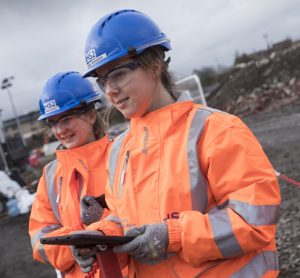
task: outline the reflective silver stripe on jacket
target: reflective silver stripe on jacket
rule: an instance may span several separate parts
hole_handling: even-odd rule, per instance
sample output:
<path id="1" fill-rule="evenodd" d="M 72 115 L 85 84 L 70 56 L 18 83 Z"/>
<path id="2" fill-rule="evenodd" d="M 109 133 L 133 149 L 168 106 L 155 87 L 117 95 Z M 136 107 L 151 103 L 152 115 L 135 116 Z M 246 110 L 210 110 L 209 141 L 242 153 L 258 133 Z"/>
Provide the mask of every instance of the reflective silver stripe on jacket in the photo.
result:
<path id="1" fill-rule="evenodd" d="M 208 204 L 208 185 L 206 179 L 201 172 L 198 154 L 198 143 L 205 126 L 206 120 L 212 113 L 219 112 L 224 113 L 224 112 L 207 107 L 197 110 L 192 121 L 189 132 L 188 143 L 188 158 L 190 179 L 190 183 L 192 199 L 192 209 L 199 211 L 202 213 L 206 213 Z M 209 217 L 214 236 L 214 239 L 223 257 L 232 257 L 242 255 L 243 251 L 233 233 L 230 219 L 226 210 L 220 210 L 216 208 L 209 211 Z"/>
<path id="2" fill-rule="evenodd" d="M 43 260 L 48 263 L 49 261 L 44 249 L 44 247 L 40 242 L 38 246 L 38 251 Z"/>
<path id="3" fill-rule="evenodd" d="M 207 184 L 206 180 L 202 174 L 200 168 L 198 154 L 197 145 L 200 137 L 203 131 L 205 125 L 205 121 L 208 116 L 212 114 L 212 111 L 202 109 L 198 109 L 195 114 L 190 127 L 187 147 L 187 151 L 189 168 L 190 184 L 192 200 L 192 209 L 205 213 L 207 208 L 208 203 L 207 194 Z"/>
<path id="4" fill-rule="evenodd" d="M 128 129 L 127 129 L 117 137 L 115 139 L 113 144 L 112 145 L 109 158 L 109 181 L 112 192 L 113 190 L 113 186 L 114 178 L 118 161 L 119 153 L 121 149 L 122 144 L 126 135 L 127 135 L 128 131 Z"/>
<path id="5" fill-rule="evenodd" d="M 57 224 L 53 224 L 44 227 L 37 231 L 31 238 L 31 244 L 33 249 L 37 241 L 39 241 L 41 237 L 42 238 L 47 234 L 62 227 L 61 225 Z"/>
<path id="6" fill-rule="evenodd" d="M 59 212 L 58 205 L 60 197 L 61 191 L 62 181 L 62 177 L 59 177 L 58 182 L 59 182 L 58 187 L 59 192 L 58 193 L 56 192 L 55 179 L 55 173 L 58 161 L 54 160 L 45 166 L 46 178 L 45 176 L 48 196 L 51 206 L 53 212 L 57 220 L 60 224 L 55 226 L 57 226 L 56 230 L 62 227 L 62 223 L 61 218 Z M 46 254 L 43 248 L 43 246 L 40 242 L 38 249 L 41 256 L 45 261 L 48 261 Z M 54 227 L 55 225 L 51 225 L 52 226 L 47 226 L 43 228 L 42 227 L 42 232 L 46 233 L 50 233 L 49 227 Z M 79 192 L 81 192 L 82 188 L 82 181 L 80 178 L 79 184 L 80 182 Z M 63 277 L 65 277 L 65 273 L 61 272 L 57 270 L 61 275 Z M 54 228 L 52 231 L 55 230 Z"/>
<path id="7" fill-rule="evenodd" d="M 46 165 L 45 168 L 45 174 L 46 186 L 47 192 L 51 207 L 55 217 L 60 224 L 61 224 L 61 220 L 58 209 L 57 202 L 57 196 L 55 184 L 55 173 L 57 165 L 57 160 L 54 160 Z M 53 225 L 46 226 L 40 229 L 31 239 L 32 249 L 34 246 L 40 238 L 44 237 L 46 234 L 51 232 L 62 227 L 61 225 L 57 224 L 51 224 Z M 43 259 L 44 261 L 48 262 L 48 259 L 43 246 L 40 242 L 38 246 L 38 251 L 40 255 Z"/>
<path id="8" fill-rule="evenodd" d="M 49 233 L 62 227 L 60 226 L 62 225 L 55 224 L 51 224 L 53 225 L 46 226 L 37 231 L 36 234 L 31 237 L 31 244 L 33 250 L 34 248 L 34 247 L 39 240 Z M 40 243 L 39 242 L 38 248 L 38 252 L 45 262 L 48 262 L 48 259 L 46 255 L 42 244 Z"/>
<path id="9" fill-rule="evenodd" d="M 261 277 L 266 273 L 269 271 L 278 271 L 279 269 L 279 264 L 277 254 L 275 251 L 262 251 L 264 252 L 258 254 L 253 258 L 244 266 L 233 275 L 232 274 L 231 278 L 243 278 L 245 277 L 250 278 L 254 278 Z"/>
<path id="10" fill-rule="evenodd" d="M 57 199 L 57 195 L 55 183 L 55 173 L 58 161 L 56 159 L 45 166 L 45 174 L 46 184 L 48 196 L 51 206 L 53 212 L 56 218 L 59 223 L 62 223 L 59 213 L 58 206 L 56 201 Z"/>
<path id="11" fill-rule="evenodd" d="M 231 209 L 241 217 L 248 223 L 255 226 L 260 225 L 272 225 L 276 224 L 278 219 L 279 213 L 279 205 L 260 205 L 262 206 L 248 204 L 240 201 L 234 200 L 229 200 L 222 205 L 214 208 L 209 211 L 208 215 L 210 220 L 213 233 L 215 241 L 223 257 L 231 257 L 243 254 L 242 248 L 240 246 L 233 232 L 231 222 L 227 211 L 227 207 Z"/>
<path id="12" fill-rule="evenodd" d="M 191 152 L 191 157 L 194 156 L 191 160 L 193 164 L 189 161 L 190 169 L 190 175 L 193 206 L 193 209 L 196 209 L 198 201 L 198 210 L 203 213 L 206 212 L 208 201 L 207 188 L 208 186 L 206 181 L 201 172 L 199 165 L 197 144 L 204 128 L 206 119 L 212 113 L 221 111 L 209 108 L 204 108 L 197 111 L 191 125 L 191 133 L 196 134 L 197 138 L 190 143 L 193 147 L 189 152 Z M 215 241 L 223 257 L 232 257 L 242 255 L 243 251 L 238 242 L 232 230 L 231 222 L 228 213 L 225 209 L 219 209 L 215 207 L 209 211 L 208 215 L 209 217 Z M 196 128 L 196 132 L 192 131 Z M 196 172 L 197 166 L 198 170 Z"/>
<path id="13" fill-rule="evenodd" d="M 255 226 L 264 225 L 274 225 L 278 222 L 280 206 L 278 205 L 252 205 L 241 201 L 235 200 L 229 200 L 223 205 L 218 207 L 228 207 L 235 211 L 238 214 L 248 223 Z"/>
<path id="14" fill-rule="evenodd" d="M 216 208 L 211 209 L 208 214 L 215 241 L 223 257 L 232 257 L 242 255 L 243 251 L 238 242 L 233 232 L 231 222 L 228 213 L 226 209 L 220 209 Z"/>

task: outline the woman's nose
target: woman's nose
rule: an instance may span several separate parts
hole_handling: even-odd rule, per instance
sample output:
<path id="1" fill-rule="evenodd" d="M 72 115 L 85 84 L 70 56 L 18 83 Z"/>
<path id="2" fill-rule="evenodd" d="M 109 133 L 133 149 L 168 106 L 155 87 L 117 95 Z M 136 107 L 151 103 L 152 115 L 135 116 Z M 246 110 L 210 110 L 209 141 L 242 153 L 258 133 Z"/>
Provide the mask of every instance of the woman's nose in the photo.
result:
<path id="1" fill-rule="evenodd" d="M 60 134 L 65 131 L 66 128 L 63 124 L 57 123 L 55 127 L 54 128 L 54 132 L 58 134 Z"/>
<path id="2" fill-rule="evenodd" d="M 115 95 L 120 93 L 118 92 L 120 91 L 119 88 L 111 86 L 112 85 L 108 82 L 105 87 L 105 94 L 109 96 Z"/>

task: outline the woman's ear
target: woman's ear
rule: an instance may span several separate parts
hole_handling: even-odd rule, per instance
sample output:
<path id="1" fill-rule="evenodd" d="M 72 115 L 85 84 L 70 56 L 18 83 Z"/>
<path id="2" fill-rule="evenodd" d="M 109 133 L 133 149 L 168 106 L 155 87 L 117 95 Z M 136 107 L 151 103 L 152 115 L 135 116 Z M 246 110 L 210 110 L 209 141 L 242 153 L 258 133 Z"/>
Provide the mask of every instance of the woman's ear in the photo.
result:
<path id="1" fill-rule="evenodd" d="M 155 60 L 152 65 L 152 70 L 156 79 L 160 79 L 159 78 L 161 75 L 162 69 L 162 65 L 160 61 L 159 60 Z"/>
<path id="2" fill-rule="evenodd" d="M 89 114 L 89 121 L 91 125 L 94 125 L 95 124 L 97 115 L 96 116 L 96 111 L 92 110 L 91 112 L 90 110 L 88 116 Z"/>

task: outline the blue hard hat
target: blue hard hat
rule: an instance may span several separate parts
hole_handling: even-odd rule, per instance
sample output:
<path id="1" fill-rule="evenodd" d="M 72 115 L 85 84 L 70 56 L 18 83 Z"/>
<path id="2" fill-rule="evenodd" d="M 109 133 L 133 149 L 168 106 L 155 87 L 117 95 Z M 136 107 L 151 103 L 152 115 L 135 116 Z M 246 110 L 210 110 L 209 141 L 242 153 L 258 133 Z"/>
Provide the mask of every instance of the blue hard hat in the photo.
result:
<path id="1" fill-rule="evenodd" d="M 43 89 L 42 95 L 39 101 L 40 112 L 40 116 L 37 120 L 42 120 L 54 116 L 72 109 L 80 105 L 87 105 L 97 101 L 101 100 L 101 94 L 95 91 L 90 80 L 84 79 L 78 72 L 70 71 L 68 72 L 63 72 L 59 73 L 48 79 Z"/>
<path id="2" fill-rule="evenodd" d="M 88 72 L 82 77 L 95 76 L 94 70 L 107 64 L 123 57 L 136 55 L 141 53 L 146 49 L 153 46 L 161 46 L 166 51 L 171 49 L 170 41 L 169 40 L 152 19 L 143 13 L 135 10 L 119 10 L 103 17 L 93 26 L 87 38 L 85 52 L 86 62 L 88 66 Z"/>

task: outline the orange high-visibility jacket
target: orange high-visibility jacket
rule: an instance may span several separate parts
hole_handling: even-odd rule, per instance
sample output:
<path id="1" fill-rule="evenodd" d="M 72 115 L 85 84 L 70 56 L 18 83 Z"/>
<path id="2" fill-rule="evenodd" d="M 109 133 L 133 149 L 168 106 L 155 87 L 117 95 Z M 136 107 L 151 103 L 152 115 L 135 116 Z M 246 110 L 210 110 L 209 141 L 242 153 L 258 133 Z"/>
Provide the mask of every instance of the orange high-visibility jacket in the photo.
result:
<path id="1" fill-rule="evenodd" d="M 58 150 L 56 153 L 57 159 L 45 166 L 44 170 L 37 189 L 36 198 L 33 204 L 30 217 L 29 230 L 33 251 L 33 257 L 38 260 L 44 262 L 48 262 L 57 269 L 64 273 L 66 277 L 85 277 L 86 274 L 82 273 L 79 266 L 72 256 L 69 246 L 51 245 L 44 245 L 40 244 L 40 238 L 44 237 L 66 235 L 73 231 L 85 229 L 80 217 L 80 199 L 85 195 L 98 196 L 104 193 L 107 177 L 106 164 L 107 154 L 110 147 L 110 141 L 105 137 L 101 139 L 89 144 L 69 150 Z"/>
<path id="2" fill-rule="evenodd" d="M 280 202 L 280 194 L 277 180 L 274 171 L 261 146 L 251 132 L 240 119 L 232 115 L 211 109 L 184 99 L 184 101 L 170 105 L 148 114 L 144 117 L 132 119 L 130 129 L 116 139 L 110 152 L 109 165 L 109 175 L 110 183 L 106 188 L 106 200 L 113 213 L 102 221 L 92 224 L 87 228 L 101 230 L 106 234 L 118 234 L 118 223 L 124 232 L 132 227 L 167 221 L 169 235 L 168 259 L 156 265 L 141 264 L 133 260 L 129 266 L 129 277 L 158 277 L 276 277 L 278 273 L 278 261 L 276 251 L 275 234 Z"/>

